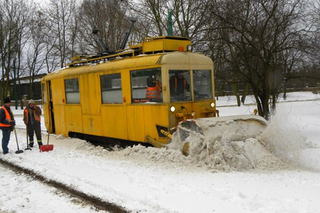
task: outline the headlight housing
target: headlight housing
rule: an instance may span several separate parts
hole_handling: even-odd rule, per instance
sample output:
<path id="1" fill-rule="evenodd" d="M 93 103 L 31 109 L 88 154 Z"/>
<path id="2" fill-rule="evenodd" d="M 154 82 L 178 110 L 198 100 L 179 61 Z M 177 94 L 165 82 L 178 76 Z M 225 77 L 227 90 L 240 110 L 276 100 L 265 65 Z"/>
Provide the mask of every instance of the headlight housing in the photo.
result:
<path id="1" fill-rule="evenodd" d="M 214 102 L 211 102 L 210 106 L 212 107 L 210 108 L 214 108 L 215 105 Z"/>

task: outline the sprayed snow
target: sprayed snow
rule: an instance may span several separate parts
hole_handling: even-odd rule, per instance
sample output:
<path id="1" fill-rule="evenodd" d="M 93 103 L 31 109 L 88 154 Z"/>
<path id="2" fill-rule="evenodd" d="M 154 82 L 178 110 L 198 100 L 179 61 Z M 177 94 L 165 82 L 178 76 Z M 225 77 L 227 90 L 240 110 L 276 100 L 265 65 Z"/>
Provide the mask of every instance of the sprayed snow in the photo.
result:
<path id="1" fill-rule="evenodd" d="M 222 171 L 242 171 L 254 169 L 272 170 L 283 169 L 287 169 L 290 167 L 270 152 L 265 146 L 272 147 L 270 143 L 263 139 L 263 145 L 258 138 L 267 128 L 267 122 L 258 116 L 248 116 L 229 116 L 218 118 L 204 118 L 195 120 L 198 122 L 188 129 L 179 125 L 178 131 L 176 131 L 173 135 L 172 143 L 167 147 L 178 150 L 182 150 L 185 142 L 189 142 L 189 155 L 185 158 L 197 165 L 208 169 L 215 172 Z M 272 133 L 273 132 L 267 131 L 271 134 L 265 133 L 263 138 L 272 138 Z M 200 132 L 198 126 L 202 128 Z"/>

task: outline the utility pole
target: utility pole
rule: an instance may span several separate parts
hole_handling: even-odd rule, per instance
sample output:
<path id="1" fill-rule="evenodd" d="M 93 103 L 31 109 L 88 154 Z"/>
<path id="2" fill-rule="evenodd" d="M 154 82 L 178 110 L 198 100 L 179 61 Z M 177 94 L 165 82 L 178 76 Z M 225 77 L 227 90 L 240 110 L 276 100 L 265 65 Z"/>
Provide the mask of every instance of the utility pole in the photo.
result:
<path id="1" fill-rule="evenodd" d="M 171 11 L 169 11 L 168 16 L 168 36 L 173 36 L 173 32 L 172 21 L 172 15 Z"/>
<path id="2" fill-rule="evenodd" d="M 16 59 L 14 59 L 13 70 L 14 68 L 14 91 L 15 103 L 15 107 L 16 111 L 18 107 L 18 95 L 17 91 L 16 78 L 16 68 L 15 63 L 16 65 Z"/>

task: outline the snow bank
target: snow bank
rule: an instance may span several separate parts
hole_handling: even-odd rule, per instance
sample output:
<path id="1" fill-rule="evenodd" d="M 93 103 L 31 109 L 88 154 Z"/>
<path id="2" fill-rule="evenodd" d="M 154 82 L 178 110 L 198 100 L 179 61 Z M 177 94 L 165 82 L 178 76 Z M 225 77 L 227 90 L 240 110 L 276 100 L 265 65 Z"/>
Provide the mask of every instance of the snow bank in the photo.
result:
<path id="1" fill-rule="evenodd" d="M 64 147 L 68 152 L 66 158 L 77 158 L 77 153 L 81 153 L 86 155 L 106 158 L 110 160 L 126 160 L 133 161 L 139 165 L 146 166 L 155 166 L 163 168 L 174 168 L 176 167 L 190 169 L 203 169 L 215 172 L 245 171 L 255 169 L 270 170 L 289 169 L 291 164 L 296 165 L 299 161 L 301 147 L 305 145 L 305 139 L 292 126 L 288 125 L 289 121 L 282 116 L 274 116 L 266 129 L 263 125 L 255 123 L 251 124 L 238 119 L 237 123 L 225 117 L 217 118 L 199 119 L 197 122 L 203 130 L 203 134 L 190 135 L 187 139 L 190 143 L 190 155 L 184 156 L 180 150 L 182 149 L 180 140 L 174 136 L 173 140 L 168 149 L 162 148 L 145 147 L 140 145 L 123 149 L 115 146 L 112 151 L 108 151 L 100 147 L 96 147 L 82 140 L 68 138 L 64 138 L 63 135 L 51 136 L 50 141 L 57 147 Z M 61 152 L 55 157 L 60 157 Z M 46 134 L 42 137 L 46 140 Z"/>
<path id="2" fill-rule="evenodd" d="M 164 168 L 172 168 L 176 167 L 183 168 L 199 168 L 215 172 L 245 171 L 254 169 L 269 170 L 289 169 L 293 159 L 297 159 L 299 155 L 299 141 L 301 145 L 305 138 L 292 134 L 282 134 L 290 131 L 291 127 L 286 130 L 286 126 L 280 126 L 282 122 L 274 118 L 272 122 L 267 127 L 259 122 L 265 122 L 257 118 L 258 122 L 246 122 L 240 117 L 233 117 L 233 119 L 227 118 L 212 118 L 196 120 L 203 130 L 203 134 L 190 134 L 186 139 L 190 144 L 188 157 L 181 153 L 182 145 L 179 137 L 174 133 L 172 142 L 169 144 L 168 149 L 162 148 L 145 147 L 141 145 L 130 147 L 123 149 L 116 147 L 111 151 L 107 151 L 99 147 L 94 147 L 85 143 L 77 143 L 71 142 L 69 146 L 79 145 L 74 149 L 87 151 L 91 155 L 106 157 L 110 159 L 124 160 L 127 159 L 143 166 L 156 166 Z"/>
<path id="3" fill-rule="evenodd" d="M 117 147 L 110 151 L 92 145 L 82 140 L 67 138 L 60 136 L 50 135 L 50 143 L 54 145 L 54 151 L 39 153 L 37 147 L 18 155 L 13 152 L 17 149 L 14 133 L 9 144 L 10 153 L 6 155 L 0 155 L 1 158 L 44 175 L 46 178 L 61 182 L 83 192 L 120 205 L 132 212 L 181 212 L 185 213 L 202 212 L 319 212 L 320 184 L 319 186 L 320 156 L 319 128 L 320 118 L 319 108 L 320 100 L 316 101 L 281 103 L 277 108 L 278 114 L 272 118 L 266 130 L 258 137 L 241 137 L 241 129 L 228 128 L 221 132 L 215 131 L 212 125 L 219 124 L 212 121 L 207 124 L 209 130 L 204 130 L 206 141 L 202 139 L 201 134 L 190 136 L 190 141 L 197 140 L 204 143 L 198 145 L 191 143 L 191 152 L 189 156 L 184 156 L 179 150 L 179 145 L 172 149 L 145 147 L 140 145 L 124 149 Z M 45 187 L 29 178 L 24 178 L 0 168 L 4 172 L 0 172 L 0 212 L 44 212 L 45 208 L 49 212 L 96 212 L 81 204 L 74 206 L 73 198 L 68 198 L 54 190 Z M 227 115 L 251 113 L 254 109 L 254 105 L 237 107 L 223 108 Z M 281 168 L 289 168 L 286 162 L 290 163 L 292 159 L 313 170 L 303 169 L 277 170 Z M 26 147 L 26 135 L 24 130 L 17 129 L 18 139 L 22 150 Z M 18 124 L 24 127 L 21 116 L 16 116 Z M 46 143 L 47 135 L 43 133 L 43 139 Z M 301 136 L 302 132 L 306 135 L 307 141 Z M 43 207 L 42 203 L 48 203 L 51 205 Z M 21 196 L 17 200 L 17 193 Z M 240 170 L 244 172 L 231 172 Z"/>
<path id="4" fill-rule="evenodd" d="M 288 164 L 300 165 L 301 151 L 306 145 L 306 138 L 302 136 L 301 132 L 303 128 L 296 126 L 298 122 L 291 122 L 286 114 L 287 108 L 283 109 L 279 106 L 277 110 L 277 115 L 273 116 L 267 127 L 261 127 L 261 125 L 250 125 L 246 122 L 239 121 L 235 122 L 231 119 L 228 120 L 228 116 L 224 116 L 219 118 L 198 119 L 197 122 L 203 130 L 203 134 L 189 135 L 187 139 L 190 143 L 189 156 L 185 156 L 181 153 L 182 147 L 180 139 L 174 133 L 172 142 L 168 147 L 170 149 L 162 149 L 140 146 L 136 146 L 123 149 L 115 147 L 111 153 L 99 147 L 89 145 L 83 141 L 57 136 L 56 141 L 60 140 L 66 148 L 85 152 L 89 152 L 96 156 L 108 156 L 117 159 L 124 159 L 129 158 L 141 164 L 156 164 L 162 167 L 199 167 L 208 169 L 215 172 L 222 171 L 241 171 L 255 169 L 271 170 L 278 169 L 289 168 Z M 286 98 L 291 101 L 303 98 L 315 100 L 320 97 L 310 93 L 289 93 Z M 223 97 L 218 101 L 225 103 Z M 240 115 L 238 118 L 245 117 Z M 253 117 L 259 118 L 258 115 Z M 241 109 L 238 106 L 237 110 Z"/>

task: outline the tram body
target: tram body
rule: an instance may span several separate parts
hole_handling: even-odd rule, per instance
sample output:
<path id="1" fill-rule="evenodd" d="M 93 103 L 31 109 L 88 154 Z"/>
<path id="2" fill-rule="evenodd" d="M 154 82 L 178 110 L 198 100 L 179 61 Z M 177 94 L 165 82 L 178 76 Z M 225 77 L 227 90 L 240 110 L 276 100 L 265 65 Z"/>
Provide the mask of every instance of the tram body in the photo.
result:
<path id="1" fill-rule="evenodd" d="M 49 132 L 69 136 L 83 136 L 105 138 L 111 138 L 144 143 L 150 143 L 157 147 L 167 144 L 170 140 L 168 135 L 172 134 L 181 120 L 216 116 L 214 89 L 213 63 L 211 59 L 201 54 L 186 51 L 191 42 L 187 39 L 178 37 L 157 37 L 148 39 L 141 44 L 131 46 L 130 50 L 115 54 L 102 57 L 82 58 L 76 60 L 62 69 L 47 75 L 41 80 L 45 124 Z M 151 76 L 156 76 L 162 85 L 161 98 L 156 100 L 146 99 L 147 79 Z M 182 73 L 190 89 L 177 97 L 171 92 L 175 89 L 170 80 L 178 73 Z"/>

